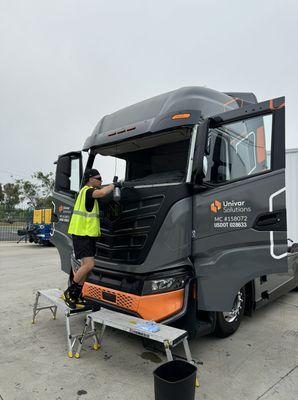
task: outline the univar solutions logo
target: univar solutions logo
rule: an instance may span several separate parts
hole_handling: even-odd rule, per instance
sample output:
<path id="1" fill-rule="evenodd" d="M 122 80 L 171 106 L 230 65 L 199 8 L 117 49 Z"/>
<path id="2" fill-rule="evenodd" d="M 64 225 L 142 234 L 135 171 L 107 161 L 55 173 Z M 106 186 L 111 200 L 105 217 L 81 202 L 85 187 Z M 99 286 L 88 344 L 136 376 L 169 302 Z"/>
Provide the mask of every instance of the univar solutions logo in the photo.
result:
<path id="1" fill-rule="evenodd" d="M 210 205 L 210 208 L 211 212 L 216 213 L 220 210 L 222 209 L 222 203 L 220 201 L 216 200 Z"/>

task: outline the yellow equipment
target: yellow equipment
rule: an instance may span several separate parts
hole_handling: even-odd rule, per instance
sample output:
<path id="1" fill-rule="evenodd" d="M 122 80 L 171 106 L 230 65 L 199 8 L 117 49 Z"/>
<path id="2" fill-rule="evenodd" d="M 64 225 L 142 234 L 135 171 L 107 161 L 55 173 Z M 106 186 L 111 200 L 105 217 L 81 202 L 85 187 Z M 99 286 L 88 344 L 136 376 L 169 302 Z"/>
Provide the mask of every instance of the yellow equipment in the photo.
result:
<path id="1" fill-rule="evenodd" d="M 49 224 L 51 223 L 52 211 L 51 209 L 42 209 L 38 210 L 34 210 L 33 213 L 33 224 Z"/>

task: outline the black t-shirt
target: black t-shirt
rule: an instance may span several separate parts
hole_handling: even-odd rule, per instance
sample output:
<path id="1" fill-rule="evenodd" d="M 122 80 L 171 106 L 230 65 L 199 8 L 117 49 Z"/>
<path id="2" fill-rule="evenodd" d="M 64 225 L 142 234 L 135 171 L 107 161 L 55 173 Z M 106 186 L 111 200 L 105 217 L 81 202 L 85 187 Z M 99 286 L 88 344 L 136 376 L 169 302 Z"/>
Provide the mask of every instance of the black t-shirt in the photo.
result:
<path id="1" fill-rule="evenodd" d="M 93 188 L 91 188 L 86 191 L 86 197 L 85 206 L 87 211 L 90 212 L 91 212 L 94 206 L 94 201 L 98 201 L 92 197 L 92 195 L 95 189 Z"/>

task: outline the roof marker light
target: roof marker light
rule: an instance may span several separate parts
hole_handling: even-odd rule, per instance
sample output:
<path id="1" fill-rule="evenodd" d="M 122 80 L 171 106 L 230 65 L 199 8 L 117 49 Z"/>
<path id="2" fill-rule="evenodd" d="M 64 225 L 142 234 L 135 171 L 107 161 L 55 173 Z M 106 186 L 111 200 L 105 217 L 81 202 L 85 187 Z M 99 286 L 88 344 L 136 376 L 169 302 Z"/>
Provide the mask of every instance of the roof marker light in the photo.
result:
<path id="1" fill-rule="evenodd" d="M 185 119 L 189 118 L 192 115 L 189 113 L 185 113 L 181 114 L 176 114 L 172 116 L 172 120 Z"/>

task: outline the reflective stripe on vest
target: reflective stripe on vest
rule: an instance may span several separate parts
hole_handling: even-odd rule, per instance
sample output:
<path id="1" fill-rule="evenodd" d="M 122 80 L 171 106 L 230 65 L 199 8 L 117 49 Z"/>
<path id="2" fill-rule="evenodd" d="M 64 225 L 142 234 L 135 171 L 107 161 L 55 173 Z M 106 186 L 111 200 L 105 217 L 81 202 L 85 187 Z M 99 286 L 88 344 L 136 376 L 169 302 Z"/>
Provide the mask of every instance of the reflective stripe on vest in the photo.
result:
<path id="1" fill-rule="evenodd" d="M 92 187 L 84 186 L 80 191 L 78 196 L 75 202 L 74 208 L 69 226 L 68 233 L 80 236 L 86 236 L 97 237 L 101 235 L 100 230 L 99 209 L 98 202 L 95 198 L 93 209 L 89 212 L 87 211 L 85 206 L 86 198 L 86 191 Z"/>
<path id="2" fill-rule="evenodd" d="M 81 215 L 87 218 L 99 218 L 99 215 L 95 213 L 89 213 L 87 212 L 74 210 L 73 213 L 73 214 L 77 215 Z"/>

